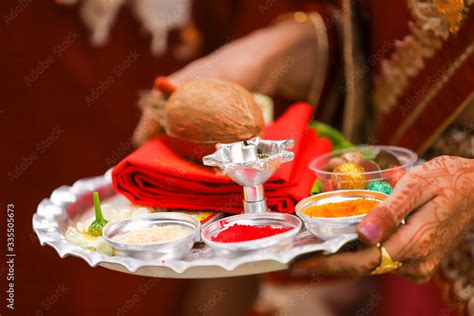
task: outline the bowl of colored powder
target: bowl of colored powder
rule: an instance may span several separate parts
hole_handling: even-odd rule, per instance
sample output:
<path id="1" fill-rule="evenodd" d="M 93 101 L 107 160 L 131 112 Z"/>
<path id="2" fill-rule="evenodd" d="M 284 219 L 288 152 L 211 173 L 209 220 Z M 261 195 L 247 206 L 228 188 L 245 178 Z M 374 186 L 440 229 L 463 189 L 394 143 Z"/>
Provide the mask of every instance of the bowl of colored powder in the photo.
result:
<path id="1" fill-rule="evenodd" d="M 296 213 L 303 221 L 307 230 L 323 240 L 331 239 L 339 236 L 343 234 L 355 234 L 356 227 L 371 210 L 386 199 L 387 195 L 383 193 L 369 190 L 339 190 L 323 193 L 311 196 L 300 201 L 295 207 Z"/>
<path id="2" fill-rule="evenodd" d="M 198 240 L 201 226 L 200 221 L 194 216 L 182 213 L 174 212 L 162 212 L 143 215 L 108 224 L 104 227 L 102 235 L 106 242 L 110 244 L 119 255 L 129 256 L 145 260 L 162 259 L 178 259 L 183 257 L 187 252 L 191 250 L 195 242 Z"/>
<path id="3" fill-rule="evenodd" d="M 251 252 L 269 250 L 274 251 L 287 249 L 291 247 L 294 239 L 300 231 L 302 227 L 302 222 L 298 217 L 288 214 L 268 212 L 260 214 L 244 214 L 232 216 L 222 219 L 207 226 L 202 230 L 201 237 L 202 241 L 218 253 L 227 256 L 239 256 Z"/>

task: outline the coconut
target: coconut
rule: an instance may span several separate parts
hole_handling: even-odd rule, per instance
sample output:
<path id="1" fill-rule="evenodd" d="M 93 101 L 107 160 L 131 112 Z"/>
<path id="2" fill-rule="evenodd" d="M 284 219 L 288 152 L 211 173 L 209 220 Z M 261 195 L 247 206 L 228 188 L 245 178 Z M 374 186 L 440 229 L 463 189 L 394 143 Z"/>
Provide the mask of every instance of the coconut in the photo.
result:
<path id="1" fill-rule="evenodd" d="M 251 93 L 240 85 L 227 81 L 212 79 L 199 79 L 180 86 L 171 95 L 166 105 L 162 122 L 167 135 L 180 140 L 195 143 L 228 143 L 245 140 L 261 134 L 264 127 L 263 113 Z"/>

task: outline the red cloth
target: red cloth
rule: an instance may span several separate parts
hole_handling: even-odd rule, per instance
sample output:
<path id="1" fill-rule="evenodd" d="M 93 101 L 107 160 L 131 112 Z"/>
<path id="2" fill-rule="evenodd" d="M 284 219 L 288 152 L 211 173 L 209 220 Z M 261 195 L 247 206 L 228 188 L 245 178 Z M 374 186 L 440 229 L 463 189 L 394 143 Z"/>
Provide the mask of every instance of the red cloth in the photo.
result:
<path id="1" fill-rule="evenodd" d="M 195 210 L 212 210 L 238 213 L 242 212 L 242 188 L 224 175 L 210 168 L 199 165 L 187 160 L 171 149 L 167 144 L 164 137 L 158 137 L 143 146 L 128 156 L 115 167 L 112 174 L 113 182 L 116 191 L 124 195 L 135 204 L 149 206 Z M 292 106 L 275 122 L 267 127 L 264 132 L 264 139 L 283 139 L 294 138 L 296 142 L 294 148 L 295 158 L 292 162 L 284 164 L 265 185 L 268 206 L 271 210 L 282 212 L 293 212 L 295 203 L 308 195 L 316 176 L 308 167 L 309 162 L 314 158 L 331 150 L 331 144 L 326 138 L 318 138 L 315 131 L 307 128 L 313 110 L 307 103 L 299 103 Z"/>

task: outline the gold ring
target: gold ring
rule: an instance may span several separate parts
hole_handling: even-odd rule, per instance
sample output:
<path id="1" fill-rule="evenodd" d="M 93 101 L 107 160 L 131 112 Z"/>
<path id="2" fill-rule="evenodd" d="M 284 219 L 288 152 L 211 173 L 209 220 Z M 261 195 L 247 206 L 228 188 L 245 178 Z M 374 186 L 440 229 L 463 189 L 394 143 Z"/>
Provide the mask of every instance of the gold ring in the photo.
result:
<path id="1" fill-rule="evenodd" d="M 380 243 L 376 243 L 378 244 L 376 245 L 380 252 L 381 257 L 379 266 L 372 271 L 370 275 L 376 275 L 383 274 L 396 270 L 402 266 L 403 265 L 402 263 L 397 261 L 393 261 L 391 257 L 385 248 L 380 245 Z"/>

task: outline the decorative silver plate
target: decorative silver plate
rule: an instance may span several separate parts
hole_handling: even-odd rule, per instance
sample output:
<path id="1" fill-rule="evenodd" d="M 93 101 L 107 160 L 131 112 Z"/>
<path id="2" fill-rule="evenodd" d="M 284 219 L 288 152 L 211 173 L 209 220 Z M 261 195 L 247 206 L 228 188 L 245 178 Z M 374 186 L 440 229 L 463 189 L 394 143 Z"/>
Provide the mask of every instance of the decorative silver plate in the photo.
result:
<path id="1" fill-rule="evenodd" d="M 212 278 L 256 274 L 288 269 L 289 263 L 301 255 L 316 252 L 323 254 L 328 254 L 336 252 L 346 243 L 356 238 L 355 234 L 342 235 L 330 240 L 323 241 L 305 231 L 298 234 L 292 248 L 284 252 L 276 252 L 262 251 L 244 255 L 237 258 L 224 258 L 217 255 L 206 244 L 198 243 L 181 260 L 164 260 L 160 259 L 146 260 L 123 256 L 110 256 L 91 250 L 85 249 L 68 241 L 65 237 L 65 233 L 68 227 L 75 224 L 85 214 L 93 214 L 91 192 L 99 191 L 102 202 L 118 207 L 125 207 L 131 204 L 128 200 L 114 192 L 111 181 L 110 172 L 102 176 L 79 180 L 71 186 L 63 186 L 53 191 L 51 197 L 43 200 L 38 206 L 37 211 L 33 217 L 33 227 L 41 244 L 53 247 L 62 258 L 71 255 L 81 258 L 93 267 L 98 265 L 113 270 L 132 274 L 155 277 L 174 278 Z"/>

